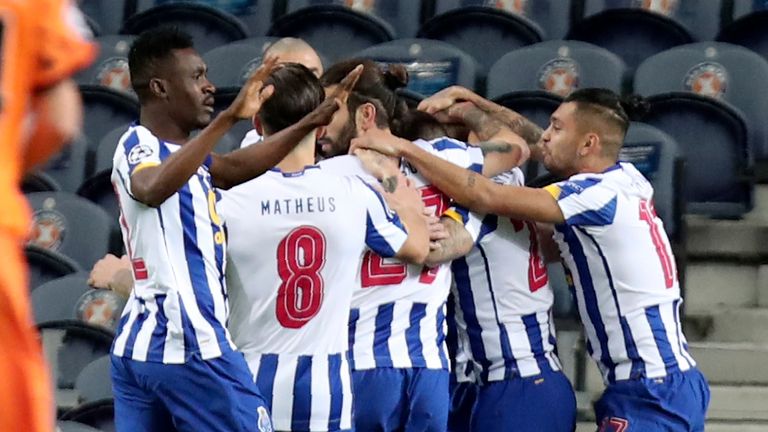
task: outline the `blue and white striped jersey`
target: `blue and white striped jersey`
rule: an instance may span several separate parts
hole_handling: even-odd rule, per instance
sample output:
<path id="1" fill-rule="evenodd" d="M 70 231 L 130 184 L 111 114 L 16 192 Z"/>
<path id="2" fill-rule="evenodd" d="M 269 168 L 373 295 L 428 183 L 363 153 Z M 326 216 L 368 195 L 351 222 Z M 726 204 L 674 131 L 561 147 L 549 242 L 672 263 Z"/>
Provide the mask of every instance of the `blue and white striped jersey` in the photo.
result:
<path id="1" fill-rule="evenodd" d="M 685 371 L 696 365 L 688 351 L 686 340 L 682 332 L 679 311 L 681 300 L 673 254 L 661 220 L 656 216 L 653 206 L 653 188 L 632 164 L 620 163 L 599 174 L 580 174 L 545 188 L 556 198 L 566 222 L 556 226 L 555 236 L 565 265 L 571 277 L 580 314 L 588 339 L 588 350 L 600 369 L 606 383 L 642 377 L 653 378 L 662 377 L 675 371 Z"/>
<path id="2" fill-rule="evenodd" d="M 448 369 L 449 364 L 445 346 L 445 304 L 450 288 L 452 276 L 448 263 L 431 269 L 419 266 L 402 264 L 398 261 L 379 256 L 369 251 L 365 254 L 360 274 L 360 287 L 353 299 L 349 325 L 352 370 L 364 370 L 382 367 Z M 483 156 L 481 150 L 449 138 L 442 138 L 431 141 L 416 140 L 415 144 L 437 156 L 460 166 L 482 172 Z M 449 198 L 433 186 L 411 166 L 403 160 L 401 169 L 420 191 L 426 207 L 433 210 L 435 214 L 442 215 L 450 206 Z M 341 156 L 322 161 L 321 165 L 338 175 L 368 175 L 355 157 Z"/>
<path id="3" fill-rule="evenodd" d="M 555 350 L 555 332 L 550 313 L 553 302 L 553 294 L 550 287 L 534 223 L 487 215 L 479 219 L 472 215 L 467 223 L 468 231 L 475 236 L 476 244 L 470 253 L 452 263 L 455 282 L 453 294 L 458 301 L 457 323 L 463 324 L 468 340 L 469 355 L 473 362 L 478 383 L 538 375 L 544 371 L 561 369 Z M 516 169 L 493 178 L 497 183 L 519 186 L 525 185 L 521 169 Z"/>
<path id="4" fill-rule="evenodd" d="M 133 124 L 120 139 L 113 160 L 112 180 L 120 205 L 120 220 L 125 246 L 133 264 L 134 287 L 118 327 L 113 349 L 115 355 L 136 360 L 178 364 L 183 363 L 193 354 L 199 352 L 203 359 L 215 358 L 235 348 L 225 325 L 228 315 L 224 278 L 226 237 L 223 224 L 216 211 L 217 191 L 213 188 L 209 171 L 210 157 L 181 189 L 155 209 L 136 200 L 131 194 L 131 175 L 143 168 L 159 164 L 181 146 L 160 140 L 142 126 Z"/>
<path id="5" fill-rule="evenodd" d="M 225 192 L 221 204 L 221 211 L 228 224 L 230 236 L 228 282 L 232 312 L 229 326 L 236 344 L 244 354 L 260 389 L 270 405 L 274 427 L 278 430 L 305 431 L 332 431 L 352 428 L 352 396 L 347 358 L 348 345 L 347 326 L 352 295 L 357 286 L 357 273 L 366 247 L 386 257 L 393 257 L 407 239 L 407 234 L 397 215 L 388 208 L 382 196 L 359 178 L 353 177 L 340 178 L 312 165 L 297 173 L 284 173 L 274 170 Z"/>

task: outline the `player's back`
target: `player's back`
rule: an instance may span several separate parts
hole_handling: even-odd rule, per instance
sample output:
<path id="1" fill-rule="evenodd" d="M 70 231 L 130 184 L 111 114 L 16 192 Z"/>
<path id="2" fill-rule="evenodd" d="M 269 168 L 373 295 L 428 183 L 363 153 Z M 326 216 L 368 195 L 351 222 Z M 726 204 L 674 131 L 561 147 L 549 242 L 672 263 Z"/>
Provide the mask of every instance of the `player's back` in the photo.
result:
<path id="1" fill-rule="evenodd" d="M 620 163 L 599 174 L 581 174 L 547 188 L 558 200 L 566 221 L 556 226 L 555 239 L 559 245 L 564 262 L 572 276 L 581 317 L 588 335 L 591 354 L 598 363 L 607 382 L 641 376 L 660 377 L 676 370 L 685 371 L 696 365 L 687 350 L 687 344 L 682 332 L 679 314 L 681 300 L 673 254 L 662 223 L 652 207 L 653 189 L 646 179 L 630 164 Z"/>
<path id="2" fill-rule="evenodd" d="M 311 166 L 298 173 L 287 174 L 274 170 L 227 192 L 222 202 L 222 213 L 227 221 L 230 235 L 228 279 L 231 309 L 230 328 L 237 346 L 244 353 L 260 387 L 271 402 L 274 423 L 277 430 L 327 430 L 351 428 L 351 388 L 346 353 L 348 348 L 347 327 L 351 300 L 363 251 L 367 246 L 386 256 L 393 256 L 405 242 L 407 235 L 398 218 L 385 204 L 382 197 L 357 177 L 343 178 L 325 173 L 321 167 Z"/>

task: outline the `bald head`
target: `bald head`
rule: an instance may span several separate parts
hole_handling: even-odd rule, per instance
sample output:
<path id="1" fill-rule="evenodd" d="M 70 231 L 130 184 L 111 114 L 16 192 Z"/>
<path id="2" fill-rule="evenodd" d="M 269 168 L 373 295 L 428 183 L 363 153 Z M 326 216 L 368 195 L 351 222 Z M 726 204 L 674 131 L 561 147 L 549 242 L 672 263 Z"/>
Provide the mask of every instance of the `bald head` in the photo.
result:
<path id="1" fill-rule="evenodd" d="M 323 68 L 322 63 L 318 55 L 311 46 L 301 39 L 295 38 L 287 37 L 278 40 L 267 48 L 264 54 L 265 57 L 271 55 L 277 56 L 278 63 L 298 63 L 308 68 L 317 77 L 321 76 L 323 72 Z"/>

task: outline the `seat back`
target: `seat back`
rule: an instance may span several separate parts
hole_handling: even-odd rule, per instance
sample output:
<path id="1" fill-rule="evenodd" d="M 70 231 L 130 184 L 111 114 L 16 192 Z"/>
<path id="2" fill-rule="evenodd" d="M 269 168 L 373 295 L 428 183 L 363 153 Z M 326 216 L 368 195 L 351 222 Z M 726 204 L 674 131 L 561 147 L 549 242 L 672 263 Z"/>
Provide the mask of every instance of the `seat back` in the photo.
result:
<path id="1" fill-rule="evenodd" d="M 119 32 L 125 18 L 126 4 L 126 0 L 78 0 L 77 5 L 84 14 L 98 25 L 99 34 L 115 34 Z"/>
<path id="2" fill-rule="evenodd" d="M 348 7 L 334 4 L 305 7 L 284 15 L 275 21 L 269 31 L 267 36 L 282 37 L 294 37 L 302 39 L 315 49 L 324 58 L 333 63 L 348 57 L 353 53 L 368 47 L 392 40 L 394 36 L 392 28 L 385 22 L 374 15 L 360 12 Z"/>
<path id="3" fill-rule="evenodd" d="M 60 420 L 74 421 L 83 424 L 93 427 L 103 432 L 116 432 L 115 421 L 114 400 L 102 400 L 94 402 L 82 404 L 66 412 L 60 416 Z"/>
<path id="4" fill-rule="evenodd" d="M 115 230 L 119 232 L 119 225 L 120 209 L 118 199 L 111 181 L 111 170 L 103 170 L 85 180 L 85 181 L 77 191 L 77 195 L 84 198 L 98 206 L 106 212 Z M 115 245 L 117 251 L 122 251 L 122 246 Z"/>
<path id="5" fill-rule="evenodd" d="M 79 264 L 70 258 L 58 252 L 34 245 L 28 244 L 24 250 L 28 266 L 29 284 L 30 289 L 33 290 L 47 282 L 75 273 L 83 271 Z"/>
<path id="6" fill-rule="evenodd" d="M 87 166 L 89 146 L 87 138 L 81 135 L 64 147 L 56 154 L 50 158 L 43 168 L 44 172 L 51 177 L 61 186 L 61 190 L 73 192 L 78 188 L 85 178 Z"/>
<path id="7" fill-rule="evenodd" d="M 196 3 L 212 7 L 237 17 L 241 21 L 246 25 L 249 36 L 263 36 L 269 28 L 275 12 L 276 1 L 251 0 L 137 0 L 137 11 L 140 12 L 159 5 L 174 3 Z"/>
<path id="8" fill-rule="evenodd" d="M 353 56 L 367 58 L 384 64 L 398 63 L 404 64 L 409 73 L 408 90 L 424 95 L 430 95 L 446 87 L 457 84 L 469 88 L 474 88 L 476 79 L 476 64 L 473 58 L 459 49 L 447 43 L 425 39 L 399 39 L 370 47 L 357 53 Z"/>
<path id="9" fill-rule="evenodd" d="M 571 0 L 536 0 L 530 1 L 508 0 L 497 1 L 477 0 L 435 0 L 435 14 L 441 14 L 454 9 L 472 6 L 494 8 L 523 17 L 537 24 L 543 31 L 543 38 L 550 40 L 563 39 L 571 23 L 571 15 L 573 7 Z"/>
<path id="10" fill-rule="evenodd" d="M 250 75 L 261 64 L 264 51 L 278 38 L 268 37 L 256 37 L 235 42 L 215 48 L 203 54 L 202 58 L 209 67 L 208 78 L 217 88 L 218 92 L 231 92 L 242 86 Z"/>
<path id="11" fill-rule="evenodd" d="M 375 16 L 388 24 L 393 30 L 393 35 L 398 38 L 408 38 L 416 36 L 420 23 L 423 3 L 419 0 L 287 0 L 286 8 L 289 13 L 306 7 L 315 6 L 338 5 L 348 7 L 358 12 Z"/>
<path id="12" fill-rule="evenodd" d="M 137 35 L 144 31 L 161 26 L 176 26 L 190 34 L 193 38 L 196 50 L 202 54 L 216 47 L 238 40 L 244 39 L 248 36 L 248 32 L 244 24 L 236 17 L 224 11 L 202 3 L 192 2 L 186 2 L 178 3 L 174 2 L 155 6 L 137 13 L 126 20 L 120 33 Z"/>
<path id="13" fill-rule="evenodd" d="M 495 62 L 504 55 L 510 51 L 539 42 L 543 41 L 543 32 L 538 25 L 524 17 L 501 10 L 477 6 L 471 6 L 463 8 L 453 9 L 433 17 L 422 25 L 417 37 L 440 40 L 451 44 L 473 56 L 480 66 L 479 71 L 480 75 L 484 77 Z"/>
<path id="14" fill-rule="evenodd" d="M 750 0 L 734 0 L 733 21 L 723 27 L 718 35 L 717 40 L 743 46 L 755 52 L 768 59 L 768 36 L 765 31 L 766 26 L 768 26 L 768 4 L 762 1 Z"/>
<path id="15" fill-rule="evenodd" d="M 747 176 L 753 166 L 751 145 L 746 121 L 740 111 L 715 99 L 690 93 L 669 93 L 650 97 L 651 112 L 642 121 L 665 132 L 677 142 L 687 161 L 684 195 L 688 212 L 726 218 L 739 218 L 753 207 L 753 186 L 751 178 Z"/>
<path id="16" fill-rule="evenodd" d="M 34 171 L 26 174 L 23 179 L 21 187 L 24 194 L 35 192 L 56 191 L 61 190 L 61 187 L 54 178 L 42 171 Z"/>
<path id="17" fill-rule="evenodd" d="M 83 134 L 87 139 L 89 146 L 89 154 L 86 164 L 86 176 L 93 173 L 93 159 L 97 147 L 108 133 L 119 127 L 126 127 L 139 118 L 139 105 L 138 100 L 125 94 L 104 87 L 92 85 L 81 85 L 80 89 L 83 100 L 84 114 Z"/>
<path id="18" fill-rule="evenodd" d="M 59 432 L 104 432 L 89 426 L 78 422 L 68 421 L 58 421 L 56 425 L 57 427 L 56 431 Z"/>
<path id="19" fill-rule="evenodd" d="M 84 268 L 91 268 L 95 262 L 106 254 L 115 250 L 118 246 L 119 233 L 115 230 L 113 222 L 104 210 L 92 203 L 74 194 L 63 192 L 37 192 L 26 196 L 33 210 L 33 226 L 30 240 L 31 244 L 65 254 L 71 258 Z"/>
<path id="20" fill-rule="evenodd" d="M 107 355 L 96 359 L 83 368 L 75 382 L 75 389 L 78 395 L 80 403 L 89 403 L 102 400 L 108 400 L 113 398 L 112 388 L 110 374 L 110 356 Z"/>
<path id="21" fill-rule="evenodd" d="M 130 35 L 107 35 L 96 38 L 95 42 L 99 45 L 99 54 L 95 61 L 87 68 L 79 72 L 75 77 L 78 84 L 93 85 L 100 85 L 118 91 L 123 92 L 135 97 L 131 84 L 128 60 L 128 52 L 136 36 Z"/>
<path id="22" fill-rule="evenodd" d="M 715 98 L 735 106 L 743 113 L 748 121 L 755 152 L 755 158 L 761 160 L 768 159 L 768 124 L 765 120 L 765 113 L 768 113 L 768 88 L 760 84 L 768 82 L 768 61 L 748 49 L 731 44 L 712 42 L 702 42 L 677 47 L 649 58 L 638 69 L 635 76 L 635 91 L 639 94 L 648 95 L 687 91 Z"/>
<path id="23" fill-rule="evenodd" d="M 618 56 L 602 48 L 587 43 L 575 41 L 547 41 L 513 51 L 505 55 L 492 66 L 488 75 L 486 95 L 490 98 L 496 98 L 511 92 L 538 90 L 565 96 L 578 88 L 601 87 L 620 93 L 626 67 Z"/>
<path id="24" fill-rule="evenodd" d="M 87 283 L 89 275 L 87 272 L 79 272 L 56 279 L 47 282 L 35 288 L 31 294 L 31 300 L 35 322 L 40 323 L 51 321 L 67 320 L 76 319 L 75 311 L 77 302 L 84 293 L 90 289 Z"/>

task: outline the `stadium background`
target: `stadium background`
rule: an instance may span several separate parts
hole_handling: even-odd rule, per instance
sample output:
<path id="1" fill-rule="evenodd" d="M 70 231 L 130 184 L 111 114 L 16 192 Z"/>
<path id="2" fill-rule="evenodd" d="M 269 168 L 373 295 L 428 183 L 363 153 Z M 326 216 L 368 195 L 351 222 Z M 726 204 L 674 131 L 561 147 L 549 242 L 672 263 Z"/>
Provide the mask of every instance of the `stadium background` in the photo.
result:
<path id="1" fill-rule="evenodd" d="M 61 430 L 114 430 L 107 357 L 122 300 L 108 291 L 92 290 L 86 285 L 87 271 L 105 253 L 122 254 L 115 201 L 108 174 L 118 137 L 138 115 L 138 103 L 130 88 L 126 54 L 135 33 L 163 24 L 178 25 L 194 35 L 197 48 L 209 66 L 209 78 L 218 87 L 216 107 L 227 107 L 245 78 L 259 64 L 264 47 L 281 36 L 302 37 L 318 51 L 326 66 L 346 57 L 359 56 L 407 65 L 412 80 L 401 95 L 412 103 L 450 84 L 460 84 L 518 111 L 545 127 L 550 113 L 574 88 L 599 87 L 650 97 L 651 113 L 631 126 L 621 158 L 634 163 L 652 182 L 657 191 L 656 206 L 674 243 L 685 299 L 685 324 L 691 351 L 713 387 L 708 426 L 711 431 L 768 431 L 768 121 L 768 0 L 203 0 L 192 2 L 161 0 L 79 0 L 102 51 L 93 66 L 77 75 L 86 108 L 83 136 L 24 182 L 24 190 L 36 212 L 32 239 L 26 250 L 31 268 L 31 292 L 35 316 L 54 377 Z M 579 399 L 580 430 L 594 430 L 590 400 L 603 389 L 597 369 L 586 356 L 574 307 L 559 265 L 549 266 L 555 286 L 559 352 Z M 216 148 L 221 152 L 235 148 L 251 125 L 244 121 L 237 125 Z M 547 172 L 533 162 L 524 168 L 530 183 Z"/>

